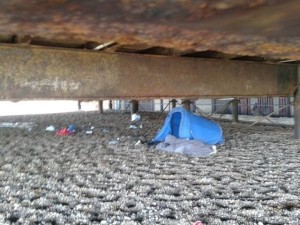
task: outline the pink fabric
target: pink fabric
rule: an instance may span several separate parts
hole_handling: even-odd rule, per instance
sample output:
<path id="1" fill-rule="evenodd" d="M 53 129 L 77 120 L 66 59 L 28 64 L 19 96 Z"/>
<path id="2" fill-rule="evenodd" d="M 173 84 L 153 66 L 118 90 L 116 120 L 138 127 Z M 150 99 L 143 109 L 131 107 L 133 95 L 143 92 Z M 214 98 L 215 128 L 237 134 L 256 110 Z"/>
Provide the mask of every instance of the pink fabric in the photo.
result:
<path id="1" fill-rule="evenodd" d="M 193 224 L 196 225 L 204 225 L 201 221 L 197 221 Z"/>

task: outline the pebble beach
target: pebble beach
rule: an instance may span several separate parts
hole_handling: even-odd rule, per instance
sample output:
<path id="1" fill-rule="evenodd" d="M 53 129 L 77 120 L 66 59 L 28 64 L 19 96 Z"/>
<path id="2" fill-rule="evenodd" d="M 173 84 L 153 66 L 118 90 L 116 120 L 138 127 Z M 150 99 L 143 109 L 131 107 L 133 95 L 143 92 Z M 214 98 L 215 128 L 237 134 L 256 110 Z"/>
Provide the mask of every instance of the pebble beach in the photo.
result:
<path id="1" fill-rule="evenodd" d="M 156 224 L 173 225 L 193 225 L 197 220 L 207 225 L 237 225 L 241 224 L 266 225 L 300 225 L 300 141 L 294 139 L 293 126 L 266 125 L 258 124 L 251 126 L 246 123 L 234 123 L 227 121 L 218 121 L 223 128 L 225 143 L 217 147 L 217 153 L 208 157 L 190 157 L 180 154 L 173 154 L 157 151 L 154 146 L 146 145 L 161 127 L 167 114 L 163 113 L 140 113 L 142 119 L 136 128 L 130 128 L 130 114 L 125 112 L 107 112 L 100 114 L 93 112 L 78 112 L 73 113 L 0 117 L 0 122 L 30 122 L 35 125 L 30 129 L 7 127 L 0 127 L 0 224 L 65 224 L 150 225 Z M 46 131 L 46 127 L 50 125 L 59 128 L 75 123 L 78 132 L 70 136 L 57 136 L 52 132 Z M 94 134 L 86 134 L 85 129 L 94 126 Z"/>

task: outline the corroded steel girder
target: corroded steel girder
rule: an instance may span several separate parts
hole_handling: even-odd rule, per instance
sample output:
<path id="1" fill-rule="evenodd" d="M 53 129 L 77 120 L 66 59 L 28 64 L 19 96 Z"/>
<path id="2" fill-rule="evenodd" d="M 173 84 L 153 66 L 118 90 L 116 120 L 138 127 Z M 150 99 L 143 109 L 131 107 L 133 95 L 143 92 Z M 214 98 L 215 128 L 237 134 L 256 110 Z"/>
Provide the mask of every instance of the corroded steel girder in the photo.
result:
<path id="1" fill-rule="evenodd" d="M 297 65 L 268 64 L 249 62 L 176 57 L 158 56 L 148 56 L 132 54 L 103 53 L 79 50 L 70 50 L 6 46 L 2 45 L 0 49 L 0 98 L 5 99 L 139 99 L 162 98 L 195 98 L 210 97 L 215 98 L 219 97 L 240 96 L 287 96 L 293 94 L 297 86 Z"/>
<path id="2" fill-rule="evenodd" d="M 197 51 L 214 50 L 232 54 L 245 55 L 256 55 L 266 57 L 282 59 L 300 59 L 300 43 L 299 39 L 300 31 L 300 19 L 299 15 L 300 7 L 299 0 L 198 0 L 91 0 L 87 1 L 79 0 L 32 0 L 28 1 L 20 0 L 6 1 L 0 1 L 0 35 L 27 35 L 46 38 L 69 40 L 74 39 L 78 40 L 102 42 L 113 41 L 123 44 L 134 44 L 139 42 L 146 43 L 153 46 L 157 45 L 167 47 L 183 49 L 193 49 Z"/>

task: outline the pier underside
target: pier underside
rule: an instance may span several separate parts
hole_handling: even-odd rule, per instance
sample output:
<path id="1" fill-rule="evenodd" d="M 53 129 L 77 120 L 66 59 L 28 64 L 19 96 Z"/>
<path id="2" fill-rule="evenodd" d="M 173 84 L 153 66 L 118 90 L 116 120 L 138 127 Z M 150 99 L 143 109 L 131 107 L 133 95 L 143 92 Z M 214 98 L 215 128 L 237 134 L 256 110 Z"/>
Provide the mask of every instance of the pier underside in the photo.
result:
<path id="1" fill-rule="evenodd" d="M 300 6 L 296 0 L 279 1 L 275 0 L 235 1 L 227 1 L 155 0 L 151 1 L 139 0 L 84 1 L 74 0 L 36 1 L 24 2 L 20 0 L 0 2 L 0 73 L 1 99 L 46 99 L 50 98 L 85 99 L 117 99 L 132 98 L 136 99 L 163 98 L 207 98 L 257 96 L 289 96 L 294 94 L 298 85 L 297 65 L 300 59 L 300 44 L 299 39 L 300 31 L 295 28 L 300 26 L 298 14 Z"/>
<path id="2" fill-rule="evenodd" d="M 112 0 L 108 1 L 52 0 L 43 1 L 33 0 L 26 2 L 20 0 L 0 1 L 0 99 L 76 99 L 81 100 L 100 99 L 130 99 L 177 98 L 188 99 L 205 98 L 268 96 L 295 96 L 295 114 L 297 119 L 300 113 L 299 104 L 299 89 L 300 31 L 300 21 L 299 17 L 300 5 L 298 0 L 267 0 L 241 1 L 205 0 L 201 1 L 183 0 Z M 296 126 L 300 134 L 299 120 Z"/>

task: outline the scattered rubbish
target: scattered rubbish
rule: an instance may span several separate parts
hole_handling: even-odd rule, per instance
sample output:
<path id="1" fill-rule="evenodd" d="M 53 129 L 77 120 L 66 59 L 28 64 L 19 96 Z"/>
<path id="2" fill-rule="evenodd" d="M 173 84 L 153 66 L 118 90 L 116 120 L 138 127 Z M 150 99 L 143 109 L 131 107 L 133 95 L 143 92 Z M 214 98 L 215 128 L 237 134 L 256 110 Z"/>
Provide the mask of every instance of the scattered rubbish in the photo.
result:
<path id="1" fill-rule="evenodd" d="M 67 129 L 71 134 L 74 134 L 76 131 L 76 126 L 72 124 L 68 126 Z"/>
<path id="2" fill-rule="evenodd" d="M 142 125 L 138 125 L 140 126 L 133 124 L 128 127 L 131 129 L 141 129 L 144 127 Z"/>
<path id="3" fill-rule="evenodd" d="M 111 132 L 107 129 L 103 129 L 102 131 L 105 133 Z"/>
<path id="4" fill-rule="evenodd" d="M 68 136 L 74 134 L 73 132 L 72 134 L 72 132 L 67 129 L 69 128 L 63 128 L 59 130 L 55 133 L 55 135 L 62 136 Z"/>
<path id="5" fill-rule="evenodd" d="M 72 124 L 59 130 L 55 133 L 56 135 L 61 136 L 67 136 L 75 134 L 76 130 L 76 126 Z"/>
<path id="6" fill-rule="evenodd" d="M 94 128 L 92 125 L 91 127 L 87 129 L 85 133 L 88 134 L 93 134 L 94 132 Z"/>
<path id="7" fill-rule="evenodd" d="M 119 143 L 119 141 L 117 140 L 112 140 L 107 143 L 110 145 L 115 145 Z"/>
<path id="8" fill-rule="evenodd" d="M 130 125 L 129 128 L 132 129 L 137 129 L 139 127 L 135 125 Z"/>
<path id="9" fill-rule="evenodd" d="M 212 145 L 211 147 L 213 151 L 212 154 L 216 154 L 217 152 L 217 146 L 216 145 Z"/>
<path id="10" fill-rule="evenodd" d="M 135 146 L 141 145 L 142 144 L 141 140 L 138 140 L 135 144 Z"/>
<path id="11" fill-rule="evenodd" d="M 200 141 L 196 140 L 189 140 L 176 138 L 175 136 L 171 135 L 167 135 L 164 142 L 159 143 L 156 147 L 157 150 L 159 150 L 172 153 L 179 153 L 184 154 L 191 157 L 206 157 L 216 153 L 216 149 L 215 145 L 214 147 L 207 145 Z"/>
<path id="12" fill-rule="evenodd" d="M 51 132 L 55 131 L 55 127 L 52 125 L 51 125 L 47 127 L 46 130 L 47 131 Z"/>
<path id="13" fill-rule="evenodd" d="M 86 134 L 93 134 L 94 133 L 93 130 L 88 130 L 87 129 Z"/>
<path id="14" fill-rule="evenodd" d="M 0 122 L 0 127 L 3 128 L 15 128 L 28 129 L 26 130 L 31 131 L 34 126 L 36 126 L 36 123 L 32 122 L 13 122 L 15 123 L 11 122 L 2 122 L 1 124 Z"/>
<path id="15" fill-rule="evenodd" d="M 193 224 L 196 225 L 204 225 L 201 221 L 197 221 Z"/>
<path id="16" fill-rule="evenodd" d="M 141 120 L 141 116 L 137 114 L 132 114 L 131 117 L 131 121 L 133 122 L 137 122 Z"/>

